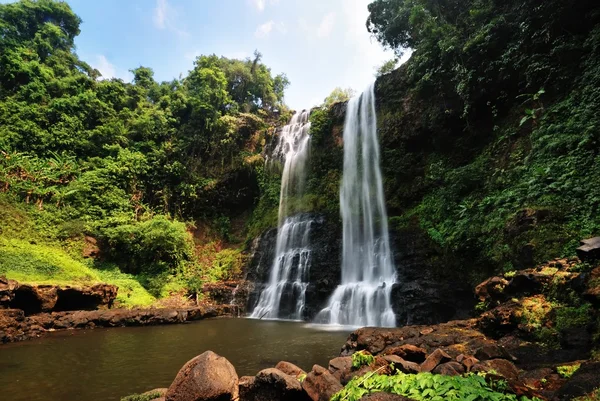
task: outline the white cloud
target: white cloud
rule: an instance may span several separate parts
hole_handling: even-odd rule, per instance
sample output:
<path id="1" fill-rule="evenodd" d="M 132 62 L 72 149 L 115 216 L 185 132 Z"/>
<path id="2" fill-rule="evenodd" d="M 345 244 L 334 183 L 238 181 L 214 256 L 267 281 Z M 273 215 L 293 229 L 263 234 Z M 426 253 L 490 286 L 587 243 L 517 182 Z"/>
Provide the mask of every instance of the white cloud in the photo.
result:
<path id="1" fill-rule="evenodd" d="M 180 23 L 178 21 L 178 15 L 177 11 L 169 4 L 168 0 L 157 0 L 155 10 L 154 8 L 153 20 L 155 27 L 161 30 L 167 29 L 173 32 L 182 37 L 186 37 L 190 36 L 188 32 L 184 30 L 179 27 Z"/>
<path id="2" fill-rule="evenodd" d="M 287 28 L 283 22 L 277 23 L 271 20 L 259 26 L 258 27 L 255 32 L 255 37 L 262 39 L 268 37 L 275 28 L 279 33 L 283 34 L 287 34 Z"/>
<path id="3" fill-rule="evenodd" d="M 275 24 L 276 23 L 272 20 L 261 25 L 257 28 L 255 32 L 255 36 L 258 38 L 264 38 L 268 36 L 271 32 L 272 31 Z"/>
<path id="4" fill-rule="evenodd" d="M 116 69 L 114 65 L 108 61 L 108 59 L 103 55 L 96 55 L 96 61 L 93 66 L 102 74 L 102 79 L 108 79 L 116 77 Z"/>
<path id="5" fill-rule="evenodd" d="M 166 25 L 165 23 L 168 11 L 168 5 L 167 0 L 157 0 L 157 5 L 154 10 L 154 14 L 153 18 L 155 25 L 158 29 L 165 29 Z"/>
<path id="6" fill-rule="evenodd" d="M 102 77 L 100 78 L 101 80 L 115 78 L 117 77 L 117 73 L 116 68 L 104 55 L 96 55 L 94 62 L 90 63 L 91 65 L 101 73 Z"/>
<path id="7" fill-rule="evenodd" d="M 279 0 L 250 0 L 250 2 L 257 10 L 261 12 L 265 10 L 267 4 L 274 5 L 279 3 Z"/>
<path id="8" fill-rule="evenodd" d="M 332 12 L 326 15 L 325 15 L 323 19 L 319 25 L 316 31 L 319 38 L 324 38 L 328 37 L 331 33 L 334 27 L 336 19 L 336 13 Z"/>

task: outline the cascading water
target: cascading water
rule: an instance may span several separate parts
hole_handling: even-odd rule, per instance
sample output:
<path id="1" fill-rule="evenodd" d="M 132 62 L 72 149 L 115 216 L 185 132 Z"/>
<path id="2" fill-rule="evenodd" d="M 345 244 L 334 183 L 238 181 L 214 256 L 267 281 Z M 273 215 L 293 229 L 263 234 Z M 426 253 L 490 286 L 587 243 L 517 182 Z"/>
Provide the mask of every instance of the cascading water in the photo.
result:
<path id="1" fill-rule="evenodd" d="M 311 258 L 311 252 L 309 244 L 311 226 L 314 222 L 305 215 L 289 216 L 293 201 L 300 198 L 303 193 L 306 175 L 306 162 L 308 158 L 310 143 L 309 130 L 310 126 L 308 110 L 294 115 L 289 125 L 284 127 L 279 137 L 279 141 L 271 156 L 284 162 L 280 194 L 279 215 L 279 225 L 274 260 L 271 267 L 269 282 L 260 295 L 259 300 L 251 315 L 252 318 L 261 318 L 274 319 L 281 318 L 297 320 L 302 320 Z"/>
<path id="2" fill-rule="evenodd" d="M 343 226 L 342 281 L 330 298 L 328 306 L 317 315 L 316 322 L 339 325 L 395 327 L 395 317 L 391 304 L 391 291 L 396 278 L 390 249 L 387 218 L 380 167 L 380 157 L 376 126 L 374 83 L 361 96 L 353 98 L 348 103 L 343 137 L 344 143 L 344 163 L 343 178 L 340 194 L 340 204 Z"/>

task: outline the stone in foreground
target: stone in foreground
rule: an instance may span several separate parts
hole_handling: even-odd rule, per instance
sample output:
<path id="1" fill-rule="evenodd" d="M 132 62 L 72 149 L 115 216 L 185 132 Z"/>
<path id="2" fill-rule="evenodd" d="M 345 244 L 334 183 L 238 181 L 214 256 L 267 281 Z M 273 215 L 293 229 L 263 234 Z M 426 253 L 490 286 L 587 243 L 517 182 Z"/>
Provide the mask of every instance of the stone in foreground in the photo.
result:
<path id="1" fill-rule="evenodd" d="M 179 372 L 167 392 L 165 397 L 166 401 L 232 401 L 238 398 L 238 377 L 234 367 L 227 359 L 218 355 L 211 351 L 208 351 L 187 362 Z"/>
<path id="2" fill-rule="evenodd" d="M 277 400 L 300 401 L 310 401 L 310 400 L 297 379 L 285 373 L 278 369 L 271 368 L 260 371 L 253 379 L 244 378 L 240 383 L 240 401 L 266 401 Z"/>
<path id="3" fill-rule="evenodd" d="M 313 401 L 329 401 L 333 395 L 342 390 L 344 388 L 337 379 L 326 369 L 318 365 L 314 365 L 312 371 L 307 376 L 302 385 L 303 388 L 312 400 Z"/>

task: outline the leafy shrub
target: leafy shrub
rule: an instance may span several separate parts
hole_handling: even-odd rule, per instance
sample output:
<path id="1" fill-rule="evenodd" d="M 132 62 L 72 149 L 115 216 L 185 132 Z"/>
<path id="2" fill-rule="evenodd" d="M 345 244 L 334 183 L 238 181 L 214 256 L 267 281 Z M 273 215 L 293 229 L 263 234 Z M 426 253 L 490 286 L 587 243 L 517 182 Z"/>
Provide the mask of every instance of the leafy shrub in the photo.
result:
<path id="1" fill-rule="evenodd" d="M 108 252 L 109 256 L 126 272 L 134 274 L 157 274 L 165 272 L 175 272 L 182 269 L 185 263 L 189 261 L 193 252 L 193 243 L 184 223 L 170 220 L 165 216 L 159 215 L 140 223 L 130 224 L 125 224 L 103 230 L 103 238 L 109 247 Z"/>
<path id="2" fill-rule="evenodd" d="M 353 354 L 352 355 L 352 366 L 355 370 L 356 369 L 360 368 L 361 366 L 370 365 L 375 361 L 375 357 L 369 353 L 365 351 L 359 351 Z"/>
<path id="3" fill-rule="evenodd" d="M 481 401 L 507 401 L 518 400 L 525 401 L 529 399 L 525 397 L 518 398 L 515 394 L 506 394 L 496 390 L 493 384 L 488 383 L 484 377 L 472 374 L 465 376 L 455 376 L 435 375 L 430 373 L 408 374 L 398 372 L 392 376 L 373 374 L 368 374 L 362 377 L 354 377 L 343 390 L 333 396 L 331 401 L 357 401 L 365 395 L 376 392 L 386 392 L 401 395 L 417 401 L 450 401 L 454 400 Z"/>

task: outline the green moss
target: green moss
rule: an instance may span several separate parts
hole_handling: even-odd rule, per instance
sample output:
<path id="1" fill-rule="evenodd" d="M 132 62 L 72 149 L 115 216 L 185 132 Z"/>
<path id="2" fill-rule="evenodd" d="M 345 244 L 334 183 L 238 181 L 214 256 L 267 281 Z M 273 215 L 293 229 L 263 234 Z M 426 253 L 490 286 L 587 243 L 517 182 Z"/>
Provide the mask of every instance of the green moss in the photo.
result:
<path id="1" fill-rule="evenodd" d="M 557 367 L 557 371 L 560 376 L 564 378 L 569 379 L 581 366 L 581 364 L 576 364 L 572 365 L 568 365 L 562 366 Z"/>
<path id="2" fill-rule="evenodd" d="M 121 401 L 151 401 L 162 396 L 161 393 L 157 392 L 152 392 L 154 393 L 135 394 L 131 395 L 121 398 Z"/>

